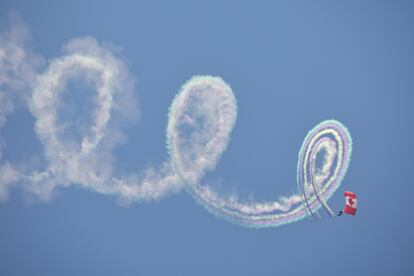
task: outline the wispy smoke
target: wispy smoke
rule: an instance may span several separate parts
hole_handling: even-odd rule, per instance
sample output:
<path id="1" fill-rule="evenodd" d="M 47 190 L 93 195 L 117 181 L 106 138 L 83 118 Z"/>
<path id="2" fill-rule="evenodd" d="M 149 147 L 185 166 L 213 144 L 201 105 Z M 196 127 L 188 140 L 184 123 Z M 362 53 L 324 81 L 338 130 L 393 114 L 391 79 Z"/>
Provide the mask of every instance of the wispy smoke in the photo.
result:
<path id="1" fill-rule="evenodd" d="M 21 100 L 26 96 L 34 82 L 36 73 L 36 68 L 42 62 L 41 58 L 32 53 L 26 46 L 26 44 L 30 38 L 29 34 L 29 30 L 26 24 L 14 13 L 9 16 L 10 25 L 4 31 L 0 33 L 0 130 L 6 123 L 7 115 L 14 111 L 16 102 Z M 10 164 L 2 159 L 2 149 L 4 144 L 0 136 L 0 201 L 7 199 L 9 188 L 19 180 L 20 173 Z"/>

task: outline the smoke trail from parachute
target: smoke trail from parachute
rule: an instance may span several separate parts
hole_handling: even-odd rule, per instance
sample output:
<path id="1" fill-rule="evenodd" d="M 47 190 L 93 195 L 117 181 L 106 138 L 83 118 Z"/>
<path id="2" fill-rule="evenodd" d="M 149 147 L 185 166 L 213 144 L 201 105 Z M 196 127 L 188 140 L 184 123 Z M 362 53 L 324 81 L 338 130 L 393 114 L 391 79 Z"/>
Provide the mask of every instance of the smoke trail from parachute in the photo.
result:
<path id="1" fill-rule="evenodd" d="M 24 25 L 14 24 L 9 32 L 0 36 L 0 128 L 5 124 L 7 114 L 13 111 L 15 98 L 12 92 L 19 91 L 21 98 L 26 101 L 35 120 L 35 132 L 45 149 L 46 169 L 19 170 L 6 161 L 1 162 L 1 146 L 0 151 L 0 201 L 7 198 L 9 188 L 17 183 L 22 183 L 25 190 L 43 199 L 50 199 L 57 188 L 77 185 L 89 190 L 118 197 L 122 202 L 147 201 L 156 200 L 185 188 L 193 198 L 212 213 L 233 222 L 250 227 L 278 226 L 303 219 L 309 214 L 316 215 L 321 207 L 332 212 L 326 202 L 340 185 L 349 165 L 352 148 L 352 141 L 349 132 L 340 122 L 333 120 L 322 121 L 307 134 L 298 155 L 297 175 L 298 193 L 280 198 L 272 202 L 244 202 L 236 196 L 224 196 L 202 182 L 206 172 L 213 171 L 227 147 L 237 116 L 236 98 L 230 86 L 219 77 L 205 76 L 195 76 L 186 83 L 170 105 L 166 137 L 170 158 L 158 167 L 144 170 L 137 174 L 121 175 L 114 172 L 112 151 L 124 140 L 123 122 L 130 121 L 137 117 L 137 106 L 134 91 L 134 79 L 123 62 L 114 52 L 91 37 L 75 38 L 64 47 L 64 55 L 51 60 L 44 72 L 36 76 L 37 58 L 26 49 L 24 38 L 28 32 Z M 81 141 L 77 142 L 65 134 L 65 126 L 58 123 L 59 107 L 62 102 L 62 94 L 70 79 L 87 80 L 94 84 L 96 91 L 92 113 L 92 123 L 88 129 L 83 131 Z M 322 166 L 317 163 L 319 155 L 323 155 Z"/>
<path id="2" fill-rule="evenodd" d="M 229 141 L 229 137 L 236 119 L 237 109 L 235 97 L 231 89 L 222 79 L 215 77 L 195 77 L 184 85 L 181 91 L 175 98 L 171 106 L 169 121 L 167 131 L 168 143 L 172 162 L 175 170 L 187 185 L 189 193 L 211 212 L 216 215 L 246 226 L 253 227 L 277 226 L 302 219 L 307 216 L 307 211 L 318 210 L 329 199 L 340 184 L 346 172 L 350 159 L 352 142 L 348 131 L 340 122 L 333 120 L 324 121 L 311 130 L 306 137 L 299 154 L 298 167 L 298 186 L 303 193 L 281 198 L 279 201 L 263 203 L 245 203 L 239 200 L 235 196 L 229 197 L 222 196 L 205 185 L 201 185 L 201 181 L 205 173 L 214 169 Z M 316 157 L 323 148 L 326 152 L 322 168 L 317 172 L 315 163 Z M 320 190 L 316 191 L 316 185 Z M 307 205 L 302 204 L 306 201 Z"/>

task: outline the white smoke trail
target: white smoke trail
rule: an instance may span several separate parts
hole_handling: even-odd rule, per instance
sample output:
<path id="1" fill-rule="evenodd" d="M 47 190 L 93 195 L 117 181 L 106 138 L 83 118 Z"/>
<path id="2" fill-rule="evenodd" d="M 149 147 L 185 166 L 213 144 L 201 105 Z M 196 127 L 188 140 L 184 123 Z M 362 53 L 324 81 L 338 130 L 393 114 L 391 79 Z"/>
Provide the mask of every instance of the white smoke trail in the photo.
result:
<path id="1" fill-rule="evenodd" d="M 32 53 L 26 46 L 27 41 L 30 39 L 28 26 L 15 14 L 10 14 L 9 18 L 10 24 L 0 35 L 0 131 L 7 121 L 7 115 L 14 111 L 16 102 L 21 100 L 28 95 L 27 91 L 30 90 L 35 78 L 35 72 L 36 68 L 42 61 L 40 57 Z M 2 150 L 5 144 L 0 135 L 0 201 L 5 201 L 8 197 L 8 190 L 21 178 L 21 173 L 7 161 L 2 161 Z"/>
<path id="2" fill-rule="evenodd" d="M 303 219 L 307 214 L 307 206 L 303 204 L 303 198 L 301 194 L 295 194 L 270 202 L 248 202 L 241 200 L 235 195 L 228 196 L 222 195 L 202 183 L 202 179 L 207 172 L 214 169 L 221 155 L 226 148 L 236 119 L 237 111 L 236 101 L 232 89 L 220 77 L 199 77 L 192 79 L 185 84 L 180 92 L 175 98 L 171 106 L 167 134 L 172 164 L 176 172 L 186 184 L 191 195 L 201 204 L 214 214 L 245 226 L 252 227 L 259 227 L 278 226 Z M 328 120 L 319 124 L 309 132 L 299 153 L 298 168 L 298 184 L 303 191 L 310 209 L 315 211 L 319 209 L 323 203 L 325 209 L 332 211 L 323 199 L 328 199 L 339 186 L 348 166 L 351 153 L 352 142 L 348 131 L 342 124 L 334 120 Z M 316 157 L 321 151 L 326 151 L 320 168 L 316 163 Z"/>
<path id="3" fill-rule="evenodd" d="M 293 195 L 289 197 L 282 197 L 279 201 L 264 203 L 257 202 L 253 203 L 242 202 L 234 195 L 226 197 L 220 195 L 208 186 L 199 184 L 206 172 L 213 170 L 227 146 L 237 115 L 237 108 L 236 101 L 232 88 L 219 77 L 203 76 L 196 76 L 187 82 L 171 104 L 167 132 L 167 141 L 170 151 L 171 159 L 176 171 L 189 187 L 190 193 L 207 208 L 214 213 L 221 212 L 217 215 L 232 215 L 234 210 L 250 216 L 250 219 L 256 215 L 263 220 L 264 214 L 277 211 L 287 212 L 294 206 L 302 203 L 301 195 Z M 211 207 L 208 203 L 214 203 Z"/>
<path id="4" fill-rule="evenodd" d="M 133 79 L 122 61 L 114 56 L 112 52 L 101 45 L 92 37 L 73 39 L 65 47 L 66 55 L 52 60 L 47 70 L 39 76 L 30 104 L 30 110 L 36 119 L 35 130 L 44 146 L 49 166 L 47 171 L 40 173 L 34 173 L 28 180 L 33 184 L 29 186 L 31 191 L 43 198 L 49 198 L 56 186 L 66 186 L 77 184 L 89 189 L 100 193 L 117 195 L 126 201 L 158 199 L 170 191 L 179 189 L 177 179 L 167 163 L 162 165 L 160 169 L 149 168 L 139 176 L 135 175 L 119 178 L 113 176 L 112 161 L 112 151 L 123 135 L 121 130 L 114 118 L 118 116 L 118 121 L 130 119 L 137 109 L 135 103 Z M 62 100 L 60 94 L 70 77 L 85 78 L 92 81 L 96 86 L 95 109 L 93 113 L 92 126 L 84 135 L 79 145 L 64 135 L 64 127 L 58 124 L 57 116 L 58 112 L 57 108 Z"/>
<path id="5" fill-rule="evenodd" d="M 135 82 L 124 63 L 109 48 L 104 46 L 91 37 L 77 38 L 70 41 L 64 48 L 64 56 L 53 59 L 43 73 L 38 75 L 37 71 L 42 59 L 31 53 L 27 46 L 29 31 L 24 22 L 15 15 L 11 15 L 10 28 L 0 35 L 0 128 L 5 124 L 7 115 L 14 110 L 16 99 L 24 99 L 35 119 L 35 131 L 44 147 L 47 169 L 42 171 L 31 169 L 20 171 L 6 161 L 0 163 L 0 200 L 7 199 L 9 188 L 19 182 L 25 190 L 42 199 L 50 199 L 58 187 L 77 185 L 96 192 L 118 196 L 122 202 L 154 200 L 181 189 L 180 183 L 168 161 L 156 168 L 149 168 L 139 173 L 120 177 L 114 175 L 112 150 L 125 138 L 122 128 L 126 121 L 136 120 L 138 113 L 137 101 L 134 94 Z M 82 133 L 83 137 L 79 144 L 65 133 L 65 125 L 57 120 L 63 101 L 62 94 L 68 82 L 74 79 L 85 80 L 93 83 L 96 89 L 92 114 L 92 126 Z M 2 156 L 0 146 L 0 162 Z"/>
<path id="6" fill-rule="evenodd" d="M 25 38 L 28 32 L 23 23 L 18 22 L 5 34 L 0 36 L 0 127 L 5 123 L 7 114 L 14 109 L 12 91 L 21 91 L 22 98 L 26 99 L 30 110 L 35 119 L 35 131 L 45 150 L 46 170 L 18 170 L 7 162 L 0 163 L 0 200 L 7 199 L 9 187 L 22 182 L 24 189 L 42 199 L 50 199 L 58 188 L 76 185 L 95 192 L 116 196 L 123 202 L 156 200 L 185 187 L 195 199 L 213 213 L 246 226 L 255 227 L 278 226 L 305 218 L 307 210 L 318 210 L 322 199 L 316 200 L 316 189 L 324 198 L 329 198 L 339 186 L 347 170 L 352 150 L 352 140 L 346 128 L 339 121 L 331 120 L 322 122 L 308 133 L 299 153 L 298 168 L 298 181 L 301 193 L 283 197 L 273 202 L 244 202 L 233 196 L 223 196 L 201 183 L 206 173 L 214 169 L 227 146 L 237 117 L 236 99 L 231 88 L 220 77 L 204 76 L 195 76 L 184 85 L 171 104 L 167 129 L 167 144 L 171 158 L 156 168 L 150 168 L 135 174 L 119 176 L 113 170 L 115 159 L 112 154 L 114 148 L 124 140 L 122 122 L 130 121 L 137 117 L 138 109 L 134 92 L 134 80 L 123 62 L 114 52 L 91 37 L 72 39 L 64 48 L 64 55 L 51 60 L 43 73 L 36 75 L 36 59 L 25 46 Z M 96 91 L 90 128 L 86 130 L 78 126 L 82 136 L 80 143 L 67 134 L 67 126 L 59 121 L 59 113 L 64 100 L 62 96 L 69 80 L 78 79 L 93 83 Z M 321 169 L 317 167 L 316 157 L 321 150 L 326 152 Z M 305 199 L 308 207 L 302 204 Z"/>
<path id="7" fill-rule="evenodd" d="M 237 113 L 236 100 L 230 86 L 224 82 L 221 78 L 208 76 L 195 76 L 182 87 L 181 91 L 175 98 L 170 108 L 169 119 L 167 130 L 167 144 L 170 151 L 170 155 L 176 170 L 185 181 L 190 184 L 198 183 L 207 171 L 214 169 L 221 155 L 226 148 L 229 141 L 229 135 L 235 123 Z"/>

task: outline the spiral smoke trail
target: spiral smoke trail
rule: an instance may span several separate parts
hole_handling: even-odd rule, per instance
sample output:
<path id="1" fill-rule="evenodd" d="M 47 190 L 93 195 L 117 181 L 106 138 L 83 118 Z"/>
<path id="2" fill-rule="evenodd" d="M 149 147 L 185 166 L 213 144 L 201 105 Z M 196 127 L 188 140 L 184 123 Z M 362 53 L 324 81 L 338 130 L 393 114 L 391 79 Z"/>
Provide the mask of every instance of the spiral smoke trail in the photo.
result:
<path id="1" fill-rule="evenodd" d="M 305 218 L 308 210 L 316 210 L 331 197 L 335 190 L 339 187 L 348 167 L 351 155 L 352 142 L 348 131 L 340 122 L 333 120 L 324 121 L 311 130 L 306 137 L 299 154 L 297 179 L 301 193 L 287 197 L 282 197 L 279 201 L 264 203 L 245 203 L 239 200 L 235 196 L 225 197 L 214 191 L 208 186 L 200 184 L 205 173 L 215 168 L 229 141 L 230 134 L 236 120 L 237 110 L 235 97 L 230 87 L 219 77 L 195 77 L 185 84 L 172 103 L 167 131 L 168 144 L 173 165 L 177 173 L 187 185 L 189 191 L 196 200 L 214 214 L 244 226 L 255 227 L 278 226 L 296 221 Z M 316 164 L 317 156 L 323 152 L 323 161 L 320 169 Z"/>
<path id="2" fill-rule="evenodd" d="M 112 151 L 124 140 L 123 122 L 132 120 L 138 116 L 138 106 L 134 91 L 134 80 L 123 61 L 112 50 L 91 37 L 74 38 L 65 45 L 63 55 L 49 61 L 48 65 L 42 73 L 37 73 L 37 57 L 30 52 L 25 45 L 28 31 L 24 23 L 14 23 L 9 31 L 0 36 L 0 128 L 5 124 L 7 114 L 14 110 L 15 92 L 26 102 L 35 120 L 35 132 L 43 146 L 46 164 L 42 164 L 43 169 L 23 167 L 19 169 L 2 159 L 0 142 L 0 200 L 6 200 L 9 189 L 19 183 L 24 190 L 42 199 L 50 199 L 58 188 L 77 185 L 91 191 L 118 197 L 122 202 L 147 201 L 159 199 L 184 188 L 201 204 L 214 214 L 236 223 L 250 227 L 278 226 L 305 218 L 309 213 L 315 216 L 321 207 L 333 214 L 326 202 L 340 185 L 346 173 L 351 156 L 352 146 L 351 136 L 345 126 L 334 120 L 323 121 L 308 133 L 299 152 L 297 170 L 298 194 L 282 197 L 273 202 L 244 202 L 236 196 L 224 196 L 203 183 L 204 175 L 216 167 L 230 140 L 230 135 L 236 121 L 237 113 L 236 99 L 230 86 L 219 77 L 207 76 L 195 76 L 184 85 L 174 99 L 170 107 L 166 136 L 170 158 L 158 167 L 146 169 L 137 174 L 119 175 L 114 171 Z M 67 134 L 66 125 L 60 121 L 59 113 L 64 101 L 62 96 L 70 80 L 83 80 L 94 85 L 96 92 L 93 99 L 94 108 L 91 112 L 91 123 L 89 128 L 79 128 L 82 132 L 80 142 Z"/>

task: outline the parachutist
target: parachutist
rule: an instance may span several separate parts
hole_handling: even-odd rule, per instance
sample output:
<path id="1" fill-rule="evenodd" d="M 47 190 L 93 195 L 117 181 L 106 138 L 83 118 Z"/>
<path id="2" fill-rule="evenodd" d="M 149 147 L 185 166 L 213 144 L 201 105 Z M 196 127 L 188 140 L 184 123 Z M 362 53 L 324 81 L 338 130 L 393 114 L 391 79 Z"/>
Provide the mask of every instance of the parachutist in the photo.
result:
<path id="1" fill-rule="evenodd" d="M 352 192 L 348 191 L 346 191 L 345 193 L 344 191 L 345 201 L 345 206 L 343 210 L 340 210 L 337 216 L 341 216 L 344 212 L 345 213 L 349 215 L 355 215 L 357 210 L 357 201 L 356 194 Z"/>

